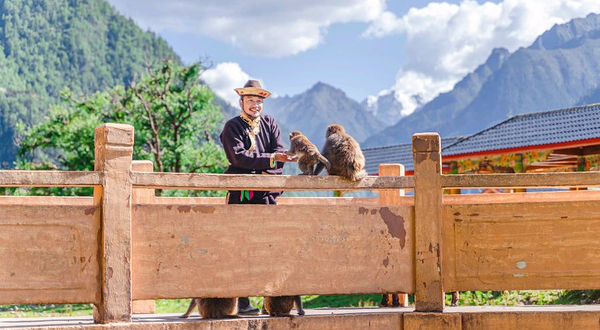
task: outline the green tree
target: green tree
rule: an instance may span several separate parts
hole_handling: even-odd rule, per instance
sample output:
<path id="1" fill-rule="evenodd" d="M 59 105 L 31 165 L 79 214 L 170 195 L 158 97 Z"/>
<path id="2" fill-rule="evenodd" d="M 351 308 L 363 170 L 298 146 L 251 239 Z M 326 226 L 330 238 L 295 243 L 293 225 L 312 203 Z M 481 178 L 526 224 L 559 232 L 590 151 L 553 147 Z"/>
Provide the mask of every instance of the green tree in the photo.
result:
<path id="1" fill-rule="evenodd" d="M 61 92 L 66 104 L 53 107 L 45 120 L 29 128 L 22 124 L 17 126 L 20 137 L 18 153 L 17 168 L 26 169 L 92 170 L 94 158 L 94 129 L 101 124 L 109 122 L 131 124 L 135 129 L 134 159 L 152 159 L 158 172 L 185 172 L 192 173 L 223 172 L 228 164 L 224 152 L 213 139 L 220 129 L 223 118 L 221 110 L 214 103 L 214 95 L 207 86 L 200 83 L 201 63 L 180 67 L 167 59 L 157 67 L 147 67 L 147 75 L 126 87 L 119 86 L 100 92 L 78 98 L 68 89 Z M 72 190 L 71 194 L 86 194 L 89 190 Z M 40 194 L 42 190 L 32 188 L 31 193 Z M 56 189 L 52 193 L 61 193 Z"/>

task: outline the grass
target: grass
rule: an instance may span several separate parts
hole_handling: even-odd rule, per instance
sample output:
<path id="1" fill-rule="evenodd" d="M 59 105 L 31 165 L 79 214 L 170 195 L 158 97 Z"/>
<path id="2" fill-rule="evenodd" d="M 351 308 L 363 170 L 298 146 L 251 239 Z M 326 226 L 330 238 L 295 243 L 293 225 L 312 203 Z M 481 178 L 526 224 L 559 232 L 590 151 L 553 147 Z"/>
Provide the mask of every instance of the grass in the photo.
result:
<path id="1" fill-rule="evenodd" d="M 571 291 L 551 290 L 527 290 L 525 291 L 479 291 L 461 292 L 459 300 L 459 306 L 470 306 L 497 305 L 504 306 L 537 305 L 578 304 L 600 304 L 600 290 L 575 290 Z M 0 305 L 0 318 L 25 317 L 58 317 L 92 315 L 92 304 L 68 304 L 64 305 L 52 304 L 45 305 Z M 320 295 L 303 296 L 304 308 L 341 307 L 369 307 L 378 306 L 382 295 Z M 189 299 L 177 299 L 173 300 L 156 300 L 156 313 L 182 313 L 186 311 L 190 301 Z M 262 308 L 263 302 L 263 297 L 250 297 L 251 301 L 254 306 Z M 450 304 L 451 296 L 446 294 L 446 304 Z"/>

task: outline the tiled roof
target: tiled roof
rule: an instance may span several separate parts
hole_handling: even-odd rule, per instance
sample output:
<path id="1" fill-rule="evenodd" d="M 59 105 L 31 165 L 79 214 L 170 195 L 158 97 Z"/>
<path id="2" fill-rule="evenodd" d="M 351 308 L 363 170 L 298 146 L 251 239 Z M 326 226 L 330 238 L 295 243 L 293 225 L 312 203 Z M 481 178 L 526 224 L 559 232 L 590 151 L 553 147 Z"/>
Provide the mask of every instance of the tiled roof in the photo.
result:
<path id="1" fill-rule="evenodd" d="M 596 138 L 600 138 L 600 103 L 584 106 L 515 116 L 505 121 L 459 141 L 442 149 L 442 156 L 449 156 L 515 148 L 534 147 L 534 146 L 577 141 Z"/>
<path id="2" fill-rule="evenodd" d="M 379 164 L 401 164 L 405 166 L 405 171 L 414 171 L 413 163 L 412 144 L 402 144 L 391 146 L 370 148 L 362 150 L 366 160 L 366 164 L 365 168 L 368 174 L 373 175 L 378 174 L 378 170 Z M 461 138 L 444 138 L 442 141 L 442 146 L 453 144 Z"/>

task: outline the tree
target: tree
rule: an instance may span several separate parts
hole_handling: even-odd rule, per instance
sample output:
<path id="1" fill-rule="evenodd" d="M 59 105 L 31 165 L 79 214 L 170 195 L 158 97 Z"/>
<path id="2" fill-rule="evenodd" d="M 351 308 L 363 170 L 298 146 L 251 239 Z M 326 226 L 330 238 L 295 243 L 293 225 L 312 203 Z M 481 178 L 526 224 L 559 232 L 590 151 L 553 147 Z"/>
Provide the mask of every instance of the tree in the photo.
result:
<path id="1" fill-rule="evenodd" d="M 188 66 L 179 66 L 166 59 L 159 67 L 148 67 L 146 76 L 134 82 L 128 87 L 117 86 L 109 90 L 78 98 L 67 88 L 61 94 L 66 104 L 52 108 L 46 120 L 28 129 L 22 124 L 16 128 L 20 133 L 17 168 L 30 169 L 93 170 L 94 148 L 93 134 L 95 127 L 108 122 L 129 124 L 135 127 L 134 159 L 152 159 L 158 172 L 213 172 L 222 173 L 227 165 L 227 160 L 221 147 L 214 140 L 214 136 L 220 131 L 223 116 L 219 108 L 213 103 L 214 95 L 206 85 L 201 84 L 199 78 L 203 67 L 198 63 Z M 79 189 L 75 194 L 83 193 Z"/>

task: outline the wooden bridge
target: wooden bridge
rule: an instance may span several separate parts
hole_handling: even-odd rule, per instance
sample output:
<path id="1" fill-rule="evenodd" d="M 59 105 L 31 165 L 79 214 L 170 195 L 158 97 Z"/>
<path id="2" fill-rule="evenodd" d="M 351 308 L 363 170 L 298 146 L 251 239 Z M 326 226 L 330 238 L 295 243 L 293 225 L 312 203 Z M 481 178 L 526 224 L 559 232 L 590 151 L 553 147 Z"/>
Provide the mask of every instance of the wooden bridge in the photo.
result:
<path id="1" fill-rule="evenodd" d="M 43 325 L 65 328 L 73 325 L 102 329 L 156 328 L 161 329 L 286 329 L 292 327 L 307 329 L 600 329 L 600 308 L 593 306 L 524 308 L 444 307 L 444 291 L 548 289 L 600 289 L 600 191 L 580 191 L 475 195 L 443 195 L 443 189 L 503 187 L 600 187 L 600 173 L 442 175 L 438 134 L 418 134 L 413 137 L 414 176 L 402 177 L 402 165 L 382 165 L 379 177 L 369 177 L 355 184 L 335 177 L 152 173 L 151 162 L 132 162 L 133 128 L 127 125 L 105 124 L 96 129 L 95 172 L 31 171 L 0 171 L 0 186 L 94 187 L 94 197 L 39 197 L 5 196 L 0 198 L 0 304 L 71 303 L 94 303 L 94 322 L 73 323 L 66 319 L 41 324 L 26 320 L 0 320 L 0 327 L 31 327 Z M 288 318 L 255 317 L 232 320 L 192 320 L 184 322 L 174 318 L 132 316 L 132 301 L 169 298 L 378 293 L 399 292 L 415 294 L 416 308 L 308 311 L 308 316 Z M 154 189 L 247 190 L 373 190 L 379 192 L 379 198 L 281 198 L 279 206 L 251 205 L 226 205 L 223 198 L 178 198 L 154 197 Z M 403 195 L 404 190 L 414 190 L 414 197 Z"/>

